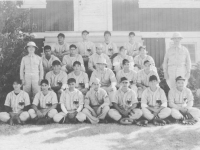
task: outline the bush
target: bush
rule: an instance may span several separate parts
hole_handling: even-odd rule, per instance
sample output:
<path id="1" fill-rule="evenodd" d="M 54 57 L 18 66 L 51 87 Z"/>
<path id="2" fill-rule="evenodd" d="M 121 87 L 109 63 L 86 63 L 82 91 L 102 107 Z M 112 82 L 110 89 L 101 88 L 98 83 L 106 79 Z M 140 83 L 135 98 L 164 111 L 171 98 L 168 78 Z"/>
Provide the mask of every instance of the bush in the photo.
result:
<path id="1" fill-rule="evenodd" d="M 12 89 L 12 83 L 14 78 L 19 78 L 19 72 L 21 60 L 23 56 L 27 53 L 24 49 L 24 47 L 28 41 L 32 40 L 33 38 L 29 29 L 30 25 L 29 24 L 29 10 L 22 10 L 17 8 L 18 6 L 16 2 L 10 1 L 1 1 L 0 4 L 0 18 L 2 25 L 1 23 L 0 30 L 1 30 L 0 37 L 0 110 L 4 103 L 7 93 L 11 91 Z M 28 33 L 26 32 L 29 31 Z"/>

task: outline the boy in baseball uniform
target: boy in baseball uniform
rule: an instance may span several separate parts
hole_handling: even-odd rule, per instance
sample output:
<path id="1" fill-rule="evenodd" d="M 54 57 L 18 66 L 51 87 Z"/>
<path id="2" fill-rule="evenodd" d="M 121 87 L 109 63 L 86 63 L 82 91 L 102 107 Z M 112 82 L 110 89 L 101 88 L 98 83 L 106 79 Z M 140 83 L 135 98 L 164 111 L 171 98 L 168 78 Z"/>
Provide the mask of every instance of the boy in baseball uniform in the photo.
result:
<path id="1" fill-rule="evenodd" d="M 85 99 L 85 103 L 84 107 L 85 107 L 82 112 L 86 115 L 88 120 L 93 124 L 95 124 L 99 122 L 106 122 L 105 118 L 110 108 L 109 105 L 110 103 L 109 98 L 106 91 L 104 89 L 100 88 L 101 84 L 99 79 L 95 78 L 93 81 L 90 91 L 86 94 Z"/>
<path id="2" fill-rule="evenodd" d="M 36 123 L 37 124 L 39 124 L 40 120 L 45 119 L 46 119 L 47 123 L 49 123 L 53 121 L 53 119 L 52 118 L 58 113 L 56 109 L 58 102 L 56 93 L 54 91 L 50 91 L 49 88 L 49 84 L 48 80 L 45 79 L 41 81 L 41 91 L 37 93 L 33 101 L 32 105 L 32 109 L 31 109 L 28 111 L 31 117 Z"/>
<path id="3" fill-rule="evenodd" d="M 131 68 L 131 71 L 133 69 L 134 65 L 133 58 L 132 57 L 127 55 L 127 51 L 124 46 L 121 46 L 119 50 L 119 53 L 118 54 L 113 60 L 114 71 L 117 73 L 122 69 L 122 61 L 125 59 L 129 60 L 130 64 L 129 64 Z"/>
<path id="4" fill-rule="evenodd" d="M 19 124 L 23 124 L 28 120 L 30 119 L 30 114 L 29 116 L 28 110 L 30 105 L 30 101 L 28 93 L 24 92 L 26 91 L 21 90 L 22 83 L 21 80 L 16 80 L 13 82 L 13 86 L 14 90 L 7 94 L 4 106 L 5 106 L 5 112 L 0 112 L 0 120 L 3 122 L 7 123 L 7 121 L 10 125 Z"/>
<path id="5" fill-rule="evenodd" d="M 79 90 L 75 88 L 76 86 L 76 80 L 73 78 L 69 78 L 67 82 L 68 82 L 68 87 L 70 87 L 63 92 L 62 93 L 60 99 L 61 109 L 62 111 L 54 116 L 54 121 L 58 123 L 75 123 L 82 122 L 86 120 L 86 116 L 82 111 L 84 103 L 83 99 L 83 95 Z"/>
<path id="6" fill-rule="evenodd" d="M 135 65 L 137 65 L 137 66 L 140 70 L 145 68 L 144 63 L 147 59 L 151 64 L 151 69 L 152 69 L 157 72 L 157 68 L 156 70 L 154 59 L 149 55 L 147 55 L 146 47 L 144 46 L 140 46 L 139 49 L 139 55 L 135 56 L 134 61 Z"/>
<path id="7" fill-rule="evenodd" d="M 90 85 L 92 85 L 94 79 L 97 78 L 101 81 L 101 88 L 103 88 L 108 94 L 110 100 L 111 102 L 114 97 L 115 97 L 117 81 L 116 80 L 115 75 L 112 70 L 111 71 L 108 67 L 107 69 L 106 66 L 107 64 L 105 59 L 103 58 L 102 58 L 98 60 L 97 65 L 97 69 L 94 71 L 93 72 L 90 79 Z"/>
<path id="8" fill-rule="evenodd" d="M 134 91 L 129 88 L 129 81 L 126 77 L 122 77 L 121 80 L 121 87 L 116 93 L 115 97 L 112 101 L 114 109 L 110 109 L 108 113 L 108 114 L 112 119 L 121 123 L 123 123 L 120 121 L 124 118 L 130 118 L 132 123 L 137 120 L 142 116 L 142 112 L 140 109 L 136 108 L 138 102 L 137 97 Z"/>
<path id="9" fill-rule="evenodd" d="M 167 122 L 168 121 L 164 119 L 167 119 L 171 114 L 171 109 L 167 107 L 167 99 L 165 93 L 158 85 L 158 80 L 157 76 L 153 75 L 149 77 L 149 87 L 145 89 L 143 93 L 142 94 L 141 104 L 143 115 L 147 122 L 144 124 L 147 125 L 149 121 L 153 121 L 153 124 L 156 125 L 165 125 Z M 161 107 L 159 107 L 157 106 L 158 100 L 160 100 L 162 104 Z M 145 125 L 141 122 L 138 123 L 143 125 Z"/>
<path id="10" fill-rule="evenodd" d="M 110 58 L 104 53 L 103 52 L 103 45 L 99 43 L 97 43 L 96 46 L 96 53 L 94 53 L 91 57 L 90 55 L 89 60 L 88 67 L 91 72 L 92 72 L 97 68 L 97 64 L 98 60 L 102 58 L 102 56 L 105 60 L 106 58 L 107 68 L 112 69 L 112 64 Z"/>
<path id="11" fill-rule="evenodd" d="M 85 72 L 85 69 L 83 59 L 81 55 L 79 54 L 77 54 L 77 49 L 76 45 L 72 44 L 71 46 L 70 44 L 70 55 L 66 55 L 63 57 L 62 66 L 63 64 L 62 69 L 62 70 L 67 71 L 65 72 L 69 73 L 73 71 L 73 64 L 75 61 L 79 61 L 81 64 L 81 70 Z"/>
<path id="12" fill-rule="evenodd" d="M 59 60 L 59 58 L 55 57 L 57 56 L 52 55 L 51 47 L 48 45 L 47 44 L 44 48 L 44 57 L 43 55 L 42 60 L 44 71 L 44 77 L 46 74 L 47 73 L 52 70 L 52 64 L 54 60 Z"/>
<path id="13" fill-rule="evenodd" d="M 62 61 L 63 57 L 64 56 L 69 54 L 69 44 L 65 42 L 65 35 L 63 33 L 59 33 L 57 37 L 58 38 L 58 42 L 53 45 L 52 46 L 52 53 Z"/>
<path id="14" fill-rule="evenodd" d="M 88 76 L 85 72 L 81 71 L 81 63 L 79 61 L 75 61 L 73 64 L 74 71 L 69 74 L 68 75 L 68 79 L 70 78 L 74 78 L 76 81 L 76 88 L 81 91 L 83 95 L 86 95 L 87 91 L 88 93 L 89 85 L 89 81 Z"/>
<path id="15" fill-rule="evenodd" d="M 126 77 L 130 82 L 130 88 L 135 91 L 136 95 L 137 93 L 137 85 L 136 87 L 137 73 L 135 71 L 130 69 L 130 64 L 129 60 L 125 59 L 122 61 L 122 67 L 123 69 L 119 71 L 118 72 L 116 76 L 117 80 L 117 84 L 118 82 L 117 86 L 120 88 L 121 79 L 122 77 Z"/>
<path id="16" fill-rule="evenodd" d="M 57 94 L 58 98 L 59 101 L 59 99 L 60 95 L 63 90 L 65 90 L 65 89 L 67 86 L 67 74 L 63 71 L 61 69 L 61 65 L 60 61 L 56 60 L 52 63 L 53 69 L 53 70 L 47 73 L 45 78 L 47 79 L 50 85 L 50 88 Z"/>
<path id="17" fill-rule="evenodd" d="M 168 96 L 169 104 L 170 108 L 171 106 L 172 112 L 171 114 L 173 118 L 180 121 L 184 124 L 193 124 L 199 121 L 200 115 L 200 110 L 197 108 L 192 107 L 193 105 L 194 98 L 192 93 L 190 89 L 184 86 L 185 82 L 186 79 L 180 76 L 179 75 L 176 79 L 176 88 L 170 90 Z"/>

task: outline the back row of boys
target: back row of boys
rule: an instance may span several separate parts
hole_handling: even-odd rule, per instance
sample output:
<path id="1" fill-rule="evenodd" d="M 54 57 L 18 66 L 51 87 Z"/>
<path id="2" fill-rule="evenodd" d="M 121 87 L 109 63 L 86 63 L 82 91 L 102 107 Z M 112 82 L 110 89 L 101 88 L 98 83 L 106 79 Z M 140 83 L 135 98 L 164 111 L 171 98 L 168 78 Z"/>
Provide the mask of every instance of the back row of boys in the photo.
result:
<path id="1" fill-rule="evenodd" d="M 30 53 L 22 59 L 20 71 L 20 76 L 24 90 L 31 96 L 35 96 L 33 102 L 32 108 L 27 111 L 22 111 L 31 103 L 26 93 L 18 89 L 18 93 L 15 92 L 15 88 L 21 86 L 20 82 L 16 80 L 13 85 L 14 91 L 8 94 L 6 99 L 5 106 L 10 107 L 6 112 L 0 114 L 0 120 L 4 121 L 8 121 L 12 124 L 12 119 L 13 114 L 19 114 L 19 120 L 24 121 L 30 118 L 37 120 L 46 117 L 50 120 L 54 119 L 55 122 L 70 122 L 83 121 L 87 118 L 92 123 L 97 123 L 104 120 L 107 115 L 111 118 L 122 123 L 131 122 L 137 122 L 138 125 L 147 125 L 149 120 L 153 120 L 154 124 L 163 125 L 169 120 L 170 115 L 175 119 L 181 120 L 185 117 L 191 119 L 184 122 L 192 124 L 199 119 L 200 114 L 198 109 L 192 107 L 193 103 L 193 97 L 191 91 L 185 87 L 188 76 L 181 69 L 184 65 L 186 69 L 192 64 L 187 49 L 177 44 L 183 37 L 178 33 L 174 33 L 172 38 L 175 46 L 171 48 L 177 49 L 174 59 L 178 59 L 179 61 L 171 59 L 174 57 L 170 49 L 166 54 L 164 64 L 165 79 L 170 80 L 170 88 L 168 104 L 173 109 L 167 108 L 167 99 L 163 90 L 157 85 L 160 81 L 156 70 L 154 61 L 152 57 L 148 55 L 145 47 L 140 45 L 134 41 L 134 32 L 129 32 L 130 41 L 119 49 L 118 54 L 116 45 L 110 41 L 111 34 L 108 30 L 104 33 L 105 39 L 105 44 L 96 44 L 96 50 L 94 44 L 88 40 L 89 31 L 82 31 L 83 42 L 78 43 L 78 54 L 76 45 L 72 45 L 68 46 L 64 41 L 65 37 L 61 32 L 58 36 L 58 43 L 54 47 L 44 46 L 44 55 L 42 59 L 34 54 L 36 48 L 38 49 L 34 42 L 29 42 L 25 48 Z M 175 65 L 178 66 L 174 69 L 179 69 L 173 78 L 167 71 Z M 60 112 L 58 113 L 56 109 L 58 101 L 60 99 Z M 141 101 L 142 110 L 138 109 L 137 103 Z M 89 81 L 88 76 L 84 71 L 88 73 L 93 72 Z M 49 85 L 52 91 L 48 91 Z M 40 93 L 39 84 L 42 90 Z M 134 65 L 138 69 L 135 71 Z M 112 71 L 113 67 L 116 74 Z M 46 80 L 42 80 L 44 76 Z"/>

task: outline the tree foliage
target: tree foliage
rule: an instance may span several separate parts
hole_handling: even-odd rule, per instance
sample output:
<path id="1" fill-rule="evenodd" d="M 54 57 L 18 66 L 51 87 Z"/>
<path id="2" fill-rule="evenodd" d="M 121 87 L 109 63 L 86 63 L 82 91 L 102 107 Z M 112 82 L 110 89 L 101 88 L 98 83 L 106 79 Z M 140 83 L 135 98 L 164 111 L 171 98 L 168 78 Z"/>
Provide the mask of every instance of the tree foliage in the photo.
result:
<path id="1" fill-rule="evenodd" d="M 8 92 L 12 91 L 12 83 L 14 78 L 19 78 L 19 73 L 20 63 L 23 56 L 27 53 L 24 49 L 24 47 L 28 41 L 32 40 L 34 37 L 31 36 L 30 20 L 29 14 L 30 16 L 30 10 L 24 9 L 19 9 L 20 5 L 22 4 L 21 1 L 0 1 L 0 22 L 1 20 L 0 29 L 1 33 L 0 34 L 0 105 L 1 107 L 4 102 L 5 98 Z"/>

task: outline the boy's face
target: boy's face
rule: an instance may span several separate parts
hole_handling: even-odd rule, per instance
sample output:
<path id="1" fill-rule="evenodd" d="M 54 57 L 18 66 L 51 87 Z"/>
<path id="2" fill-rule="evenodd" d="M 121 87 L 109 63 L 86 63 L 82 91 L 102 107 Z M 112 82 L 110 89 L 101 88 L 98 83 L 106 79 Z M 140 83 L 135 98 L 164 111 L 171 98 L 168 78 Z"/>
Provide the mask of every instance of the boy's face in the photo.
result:
<path id="1" fill-rule="evenodd" d="M 74 82 L 72 82 L 68 84 L 69 88 L 71 89 L 75 89 L 76 83 Z"/>
<path id="2" fill-rule="evenodd" d="M 156 87 L 157 87 L 158 81 L 156 80 L 151 81 L 149 82 L 149 86 L 153 88 Z"/>
<path id="3" fill-rule="evenodd" d="M 127 81 L 123 81 L 121 82 L 122 88 L 128 88 L 129 84 L 129 82 Z"/>
<path id="4" fill-rule="evenodd" d="M 31 52 L 31 54 L 35 52 L 35 47 L 34 46 L 30 46 L 27 48 L 30 55 Z"/>
<path id="5" fill-rule="evenodd" d="M 111 37 L 110 34 L 105 34 L 105 36 L 104 36 L 106 41 L 109 41 Z"/>
<path id="6" fill-rule="evenodd" d="M 41 86 L 41 90 L 44 91 L 48 90 L 49 86 L 48 84 L 44 83 L 42 83 Z"/>
<path id="7" fill-rule="evenodd" d="M 95 83 L 94 81 L 93 85 L 95 92 L 96 90 L 97 92 L 100 87 L 100 83 L 95 82 L 97 83 Z"/>
<path id="8" fill-rule="evenodd" d="M 14 82 L 13 85 L 14 90 L 20 90 L 21 86 L 22 85 L 16 82 Z"/>
<path id="9" fill-rule="evenodd" d="M 105 64 L 98 63 L 97 65 L 100 70 L 103 70 L 105 68 Z"/>
<path id="10" fill-rule="evenodd" d="M 82 35 L 83 40 L 87 40 L 88 38 L 88 33 L 84 32 Z"/>
<path id="11" fill-rule="evenodd" d="M 63 43 L 65 38 L 61 36 L 60 37 L 59 35 L 58 40 L 59 43 Z"/>
<path id="12" fill-rule="evenodd" d="M 76 53 L 76 48 L 72 47 L 70 50 L 70 54 L 73 55 L 77 54 Z"/>
<path id="13" fill-rule="evenodd" d="M 179 89 L 183 89 L 184 85 L 184 82 L 186 81 L 182 80 L 178 80 L 176 83 L 177 88 Z"/>
<path id="14" fill-rule="evenodd" d="M 45 51 L 45 55 L 46 57 L 50 57 L 51 55 L 51 49 L 46 49 Z"/>
<path id="15" fill-rule="evenodd" d="M 124 48 L 123 47 L 120 51 L 121 56 L 122 55 L 126 55 L 127 54 L 127 50 Z"/>
<path id="16" fill-rule="evenodd" d="M 143 55 L 147 54 L 146 48 L 141 48 L 140 50 L 140 54 Z"/>
<path id="17" fill-rule="evenodd" d="M 53 71 L 57 73 L 58 72 L 61 70 L 61 65 L 54 65 L 53 67 Z"/>
<path id="18" fill-rule="evenodd" d="M 103 49 L 102 47 L 101 47 L 97 47 L 96 49 L 96 53 L 100 55 L 101 53 L 102 55 Z"/>
<path id="19" fill-rule="evenodd" d="M 74 69 L 74 71 L 80 71 L 81 70 L 81 66 L 77 64 L 73 67 Z"/>
<path id="20" fill-rule="evenodd" d="M 134 35 L 130 35 L 129 38 L 130 41 L 133 41 L 135 36 Z"/>
<path id="21" fill-rule="evenodd" d="M 146 62 L 144 65 L 144 68 L 149 70 L 151 65 L 150 62 Z"/>
<path id="22" fill-rule="evenodd" d="M 124 64 L 123 67 L 125 69 L 129 69 L 130 66 L 128 62 Z"/>

